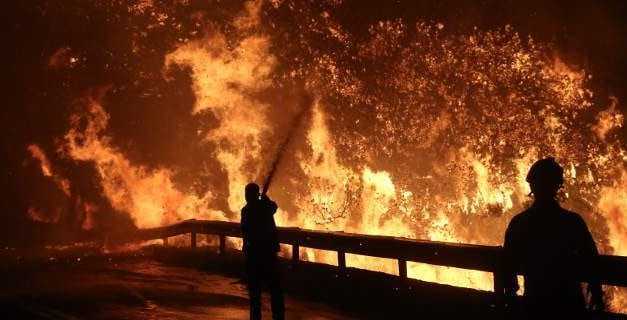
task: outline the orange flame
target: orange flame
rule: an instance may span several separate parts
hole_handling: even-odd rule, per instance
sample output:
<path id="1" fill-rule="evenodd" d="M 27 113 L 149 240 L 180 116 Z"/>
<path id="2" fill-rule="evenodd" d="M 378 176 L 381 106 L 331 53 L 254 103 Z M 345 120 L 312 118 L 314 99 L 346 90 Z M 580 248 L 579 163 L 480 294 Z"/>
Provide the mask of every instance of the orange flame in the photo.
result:
<path id="1" fill-rule="evenodd" d="M 211 195 L 210 191 L 201 196 L 184 194 L 176 188 L 172 180 L 171 171 L 167 169 L 149 169 L 142 166 L 135 166 L 122 154 L 115 147 L 111 146 L 109 138 L 103 134 L 109 120 L 109 116 L 102 107 L 100 100 L 108 89 L 104 88 L 86 97 L 82 101 L 86 107 L 86 113 L 73 115 L 70 120 L 72 127 L 65 136 L 65 142 L 63 151 L 73 159 L 80 161 L 92 161 L 96 167 L 104 194 L 115 209 L 129 213 L 138 227 L 145 228 L 171 224 L 183 219 L 195 218 L 214 219 L 224 219 L 222 213 L 207 209 L 207 202 Z M 82 119 L 86 120 L 86 127 L 83 131 L 79 130 L 79 125 Z"/>
<path id="2" fill-rule="evenodd" d="M 604 111 L 593 104 L 585 70 L 576 70 L 555 57 L 547 60 L 549 50 L 531 40 L 525 43 L 511 27 L 485 32 L 473 31 L 466 35 L 446 36 L 443 24 L 417 23 L 411 33 L 402 20 L 374 23 L 366 40 L 355 39 L 326 12 L 307 20 L 312 26 L 302 26 L 340 48 L 331 54 L 310 47 L 313 58 L 286 73 L 292 77 L 303 75 L 315 100 L 304 141 L 294 148 L 297 162 L 288 168 L 295 176 L 273 191 L 282 206 L 276 220 L 281 225 L 444 241 L 499 245 L 510 218 L 528 204 L 529 189 L 523 177 L 534 160 L 547 155 L 555 155 L 567 170 L 563 205 L 584 214 L 603 253 L 627 255 L 627 182 L 625 145 L 614 135 L 624 122 L 616 100 Z M 71 117 L 71 128 L 65 136 L 63 151 L 74 160 L 94 163 L 104 194 L 114 208 L 129 213 L 138 227 L 153 227 L 192 217 L 235 221 L 243 202 L 243 186 L 260 175 L 267 137 L 278 129 L 267 114 L 283 112 L 254 96 L 291 79 L 271 80 L 280 63 L 273 37 L 260 31 L 262 1 L 251 1 L 231 24 L 237 40 L 217 31 L 184 43 L 165 55 L 163 70 L 166 77 L 172 68 L 180 67 L 190 71 L 195 97 L 194 114 L 211 113 L 220 123 L 198 137 L 216 148 L 214 156 L 228 175 L 228 213 L 207 206 L 211 191 L 199 196 L 175 186 L 172 168 L 149 168 L 131 163 L 106 135 L 109 117 L 101 102 L 106 89 L 99 90 L 80 100 L 87 110 Z M 492 279 L 488 274 L 409 263 L 409 276 L 427 280 L 490 290 Z M 395 273 L 396 263 L 349 254 L 347 264 Z M 335 257 L 320 251 L 302 250 L 303 258 L 335 264 Z M 52 168 L 40 149 L 28 147 L 32 155 L 40 161 L 43 175 L 52 176 Z M 625 302 L 616 294 L 614 309 L 627 310 Z M 132 9 L 143 13 L 152 3 L 146 0 Z M 597 116 L 594 124 L 582 124 L 585 113 Z M 359 76 L 360 72 L 375 79 L 372 84 Z M 272 1 L 271 9 L 281 7 L 281 1 Z M 417 39 L 403 43 L 413 33 Z M 88 123 L 81 130 L 80 121 Z"/>
<path id="3" fill-rule="evenodd" d="M 35 144 L 30 144 L 27 148 L 33 158 L 37 159 L 40 163 L 40 167 L 43 175 L 52 178 L 56 185 L 69 197 L 71 193 L 70 192 L 70 182 L 69 180 L 58 175 L 53 172 L 52 166 L 48 158 L 44 152 L 39 146 Z"/>

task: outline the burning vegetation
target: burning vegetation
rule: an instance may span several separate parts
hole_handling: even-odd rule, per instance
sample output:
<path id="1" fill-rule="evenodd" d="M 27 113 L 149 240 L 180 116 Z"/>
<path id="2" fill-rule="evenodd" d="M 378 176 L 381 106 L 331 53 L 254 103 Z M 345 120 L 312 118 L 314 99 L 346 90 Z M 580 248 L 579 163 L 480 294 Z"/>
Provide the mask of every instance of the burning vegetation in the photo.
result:
<path id="1" fill-rule="evenodd" d="M 87 230 L 105 235 L 116 229 L 156 227 L 191 218 L 238 221 L 245 185 L 250 181 L 262 182 L 278 146 L 301 111 L 306 113 L 291 138 L 270 193 L 280 206 L 277 216 L 279 225 L 464 243 L 500 245 L 508 221 L 529 204 L 529 190 L 524 178 L 531 163 L 543 156 L 554 155 L 567 171 L 562 200 L 565 207 L 583 214 L 602 253 L 627 256 L 627 172 L 621 100 L 614 97 L 597 98 L 590 71 L 569 63 L 552 44 L 521 35 L 513 25 L 461 30 L 444 22 L 380 17 L 356 32 L 341 17 L 342 1 L 315 2 L 282 0 L 237 2 L 143 1 L 72 4 L 63 8 L 44 1 L 35 11 L 51 18 L 84 14 L 90 25 L 106 30 L 86 45 L 87 34 L 72 35 L 69 40 L 51 41 L 43 51 L 46 58 L 40 65 L 47 77 L 36 97 L 26 101 L 31 105 L 52 104 L 62 106 L 54 128 L 19 147 L 25 151 L 24 171 L 28 171 L 37 192 L 51 192 L 52 196 L 26 200 L 22 214 L 37 222 L 69 224 L 74 231 Z M 414 264 L 408 265 L 410 277 L 488 290 L 493 286 L 489 274 Z M 349 254 L 348 265 L 396 273 L 395 263 Z M 335 256 L 321 251 L 302 250 L 303 259 L 336 264 Z M 614 293 L 614 309 L 627 311 L 624 294 Z M 303 91 L 314 99 L 309 107 L 299 103 Z"/>

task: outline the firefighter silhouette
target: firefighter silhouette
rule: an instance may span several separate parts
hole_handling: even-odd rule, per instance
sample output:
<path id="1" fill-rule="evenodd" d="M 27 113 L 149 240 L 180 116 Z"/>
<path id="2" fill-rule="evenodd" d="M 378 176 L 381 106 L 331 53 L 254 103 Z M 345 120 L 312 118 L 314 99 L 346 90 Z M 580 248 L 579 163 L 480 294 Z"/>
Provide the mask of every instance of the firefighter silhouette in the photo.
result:
<path id="1" fill-rule="evenodd" d="M 277 209 L 277 204 L 265 195 L 259 193 L 260 189 L 256 183 L 249 183 L 245 188 L 246 205 L 241 209 L 241 225 L 243 236 L 243 249 L 246 260 L 246 270 L 250 303 L 250 319 L 261 319 L 261 299 L 262 287 L 265 283 L 270 289 L 273 320 L 284 319 L 284 301 L 277 261 L 277 254 L 279 247 L 276 225 L 274 219 L 274 215 Z"/>
<path id="2" fill-rule="evenodd" d="M 549 157 L 538 161 L 532 165 L 526 178 L 534 198 L 533 205 L 512 219 L 505 234 L 504 249 L 504 260 L 506 273 L 505 282 L 505 293 L 511 303 L 519 287 L 516 276 L 517 271 L 524 275 L 524 291 L 520 313 L 523 318 L 543 319 L 548 318 L 586 318 L 591 314 L 589 310 L 603 310 L 602 290 L 596 274 L 596 266 L 598 255 L 597 248 L 584 220 L 576 213 L 563 209 L 557 201 L 557 194 L 563 183 L 563 169 L 553 158 Z M 582 276 L 587 277 L 587 291 L 590 295 L 589 304 L 586 300 L 582 286 Z"/>

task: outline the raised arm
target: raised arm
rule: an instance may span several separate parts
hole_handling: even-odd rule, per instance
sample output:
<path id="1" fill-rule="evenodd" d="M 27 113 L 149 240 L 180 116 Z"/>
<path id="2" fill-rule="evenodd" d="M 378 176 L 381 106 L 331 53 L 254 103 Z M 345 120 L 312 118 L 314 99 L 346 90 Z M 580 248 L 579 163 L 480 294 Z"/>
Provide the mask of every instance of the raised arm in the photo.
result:
<path id="1" fill-rule="evenodd" d="M 277 204 L 266 195 L 264 193 L 261 197 L 261 201 L 263 201 L 264 205 L 265 206 L 266 206 L 268 212 L 272 214 L 272 215 L 275 214 L 278 208 Z"/>

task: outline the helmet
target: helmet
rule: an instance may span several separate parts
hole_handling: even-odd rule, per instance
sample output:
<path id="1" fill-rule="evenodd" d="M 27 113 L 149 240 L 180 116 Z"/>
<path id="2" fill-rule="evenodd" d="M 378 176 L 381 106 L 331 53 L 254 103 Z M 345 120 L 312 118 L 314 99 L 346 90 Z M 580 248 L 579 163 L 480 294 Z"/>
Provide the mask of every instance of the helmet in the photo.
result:
<path id="1" fill-rule="evenodd" d="M 531 184 L 544 184 L 548 185 L 561 186 L 564 181 L 563 174 L 564 170 L 556 161 L 553 157 L 549 157 L 539 160 L 532 165 L 526 177 L 526 181 Z"/>
<path id="2" fill-rule="evenodd" d="M 249 183 L 245 186 L 245 193 L 256 194 L 258 194 L 260 189 L 259 185 L 253 182 Z"/>
<path id="3" fill-rule="evenodd" d="M 258 200 L 259 196 L 259 191 L 260 189 L 258 184 L 250 182 L 252 183 L 247 184 L 245 188 L 245 198 L 247 202 Z"/>

